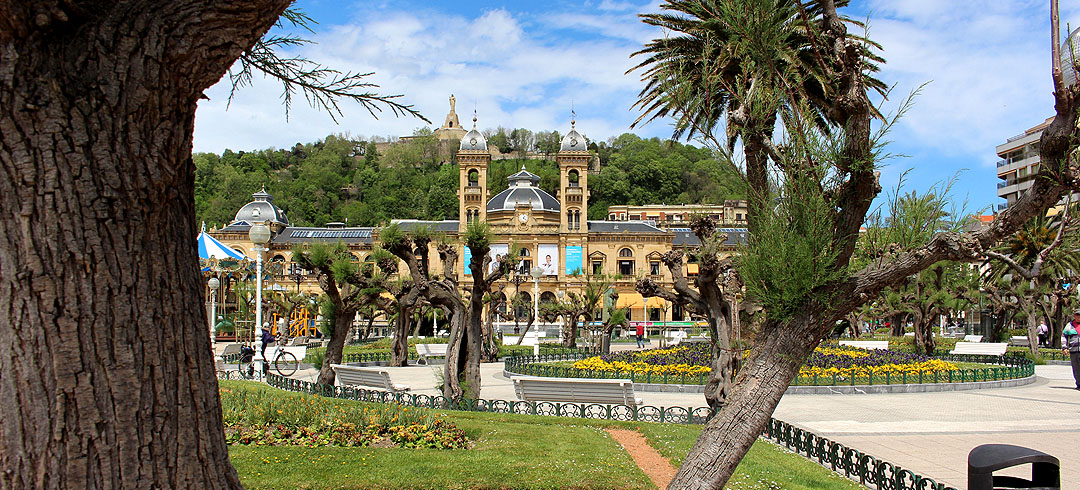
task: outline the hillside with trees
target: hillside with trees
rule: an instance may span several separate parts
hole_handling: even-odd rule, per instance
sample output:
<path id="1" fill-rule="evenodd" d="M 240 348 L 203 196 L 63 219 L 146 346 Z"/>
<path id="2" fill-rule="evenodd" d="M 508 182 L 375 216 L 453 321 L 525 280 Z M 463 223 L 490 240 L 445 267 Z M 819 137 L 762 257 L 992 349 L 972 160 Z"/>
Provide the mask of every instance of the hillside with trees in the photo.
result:
<path id="1" fill-rule="evenodd" d="M 199 153 L 192 156 L 196 167 L 195 197 L 198 220 L 212 226 L 223 226 L 263 185 L 296 226 L 322 226 L 329 222 L 345 222 L 353 226 L 374 226 L 387 223 L 392 219 L 455 219 L 458 214 L 457 198 L 458 170 L 455 161 L 444 162 L 429 128 L 418 129 L 411 139 L 376 150 L 374 142 L 343 135 L 331 135 L 314 143 L 297 144 L 290 149 L 266 149 L 251 151 L 225 151 L 221 154 Z M 654 138 L 646 140 L 630 133 L 589 145 L 597 156 L 600 170 L 590 177 L 589 219 L 605 219 L 609 205 L 717 203 L 746 196 L 741 179 L 735 172 L 713 160 L 710 150 Z M 540 187 L 557 196 L 558 169 L 552 152 L 549 159 L 517 158 L 493 161 L 489 169 L 489 188 L 493 195 L 507 187 L 507 177 L 523 167 L 541 177 Z M 558 132 L 539 132 L 533 147 L 537 154 L 547 156 L 551 140 Z M 516 128 L 517 135 L 528 131 Z"/>

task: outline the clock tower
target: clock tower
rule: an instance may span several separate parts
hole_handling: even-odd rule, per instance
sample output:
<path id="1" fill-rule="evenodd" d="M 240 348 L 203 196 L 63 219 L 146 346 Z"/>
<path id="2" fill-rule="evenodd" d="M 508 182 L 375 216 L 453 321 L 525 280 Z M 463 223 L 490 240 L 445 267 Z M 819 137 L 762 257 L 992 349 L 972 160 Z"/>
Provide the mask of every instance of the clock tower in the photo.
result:
<path id="1" fill-rule="evenodd" d="M 560 177 L 559 198 L 561 206 L 560 233 L 580 236 L 588 234 L 587 215 L 589 193 L 588 188 L 588 170 L 592 155 L 588 150 L 586 140 L 575 128 L 575 121 L 571 119 L 572 129 L 562 140 L 559 153 L 556 158 L 559 168 Z"/>
<path id="2" fill-rule="evenodd" d="M 485 138 L 476 128 L 477 115 L 473 116 L 473 129 L 462 138 L 457 156 L 459 168 L 459 232 L 463 234 L 470 222 L 477 221 L 486 222 L 487 218 L 486 204 L 488 200 L 487 174 L 491 158 Z"/>

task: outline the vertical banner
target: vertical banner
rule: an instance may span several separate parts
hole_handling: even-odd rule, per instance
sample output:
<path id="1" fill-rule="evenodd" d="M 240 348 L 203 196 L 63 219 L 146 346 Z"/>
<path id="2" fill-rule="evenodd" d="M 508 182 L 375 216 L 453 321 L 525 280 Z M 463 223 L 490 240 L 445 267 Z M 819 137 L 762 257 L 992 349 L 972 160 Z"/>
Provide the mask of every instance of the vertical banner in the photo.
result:
<path id="1" fill-rule="evenodd" d="M 542 271 L 545 276 L 553 276 L 558 275 L 559 249 L 558 244 L 539 244 L 537 248 L 537 262 Z"/>
<path id="2" fill-rule="evenodd" d="M 498 262 L 502 260 L 509 253 L 509 249 L 507 244 L 494 244 L 490 246 L 489 255 L 491 259 L 487 268 L 487 273 L 489 274 L 498 268 Z"/>
<path id="3" fill-rule="evenodd" d="M 463 270 L 465 275 L 471 275 L 470 263 L 471 261 L 471 249 L 467 245 L 463 245 L 463 251 L 462 258 Z"/>
<path id="4" fill-rule="evenodd" d="M 582 256 L 583 252 L 581 246 L 568 246 L 564 249 L 566 250 L 566 274 L 569 275 L 577 273 L 584 273 L 583 260 Z"/>

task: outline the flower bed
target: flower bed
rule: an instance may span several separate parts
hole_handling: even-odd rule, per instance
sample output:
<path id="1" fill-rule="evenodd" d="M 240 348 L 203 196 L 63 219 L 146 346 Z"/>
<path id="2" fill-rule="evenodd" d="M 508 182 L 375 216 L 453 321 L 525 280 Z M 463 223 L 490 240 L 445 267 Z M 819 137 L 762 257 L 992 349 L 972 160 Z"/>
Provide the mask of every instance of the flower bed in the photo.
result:
<path id="1" fill-rule="evenodd" d="M 300 394 L 283 396 L 279 394 L 271 396 L 265 390 L 223 381 L 220 389 L 223 417 L 227 441 L 229 444 L 327 446 L 389 446 L 416 448 L 465 448 L 468 444 L 464 432 L 431 411 L 397 405 L 380 405 L 360 406 L 342 404 L 336 400 Z"/>
<path id="2" fill-rule="evenodd" d="M 794 386 L 877 385 L 927 383 L 973 382 L 1021 378 L 1033 374 L 1030 364 L 1007 358 L 987 356 L 946 356 L 939 358 L 885 350 L 868 350 L 827 343 L 817 349 L 793 381 Z M 641 351 L 625 351 L 585 358 L 577 357 L 571 365 L 540 364 L 546 360 L 553 361 L 557 359 L 537 359 L 529 357 L 507 359 L 507 371 L 515 373 L 542 376 L 580 378 L 607 378 L 630 379 L 637 383 L 656 384 L 704 384 L 710 371 L 710 346 L 702 342 L 672 348 Z M 959 365 L 955 361 L 974 364 L 978 367 Z"/>

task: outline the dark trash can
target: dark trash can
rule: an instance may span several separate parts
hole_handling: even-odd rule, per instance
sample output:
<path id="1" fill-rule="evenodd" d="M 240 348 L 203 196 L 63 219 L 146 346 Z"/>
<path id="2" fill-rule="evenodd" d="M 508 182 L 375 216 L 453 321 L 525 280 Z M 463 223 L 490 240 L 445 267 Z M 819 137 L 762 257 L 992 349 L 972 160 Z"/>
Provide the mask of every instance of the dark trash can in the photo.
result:
<path id="1" fill-rule="evenodd" d="M 1060 464 L 1058 458 L 1030 448 L 1006 444 L 986 444 L 974 448 L 968 455 L 968 490 L 1033 489 L 1060 489 Z M 1029 463 L 1033 466 L 1031 480 L 1007 476 L 994 476 L 992 472 L 1015 466 Z"/>

